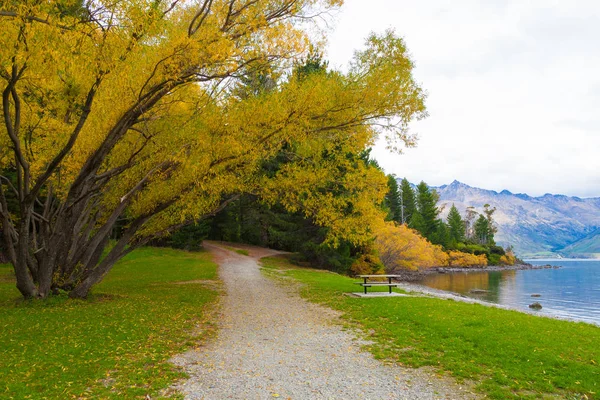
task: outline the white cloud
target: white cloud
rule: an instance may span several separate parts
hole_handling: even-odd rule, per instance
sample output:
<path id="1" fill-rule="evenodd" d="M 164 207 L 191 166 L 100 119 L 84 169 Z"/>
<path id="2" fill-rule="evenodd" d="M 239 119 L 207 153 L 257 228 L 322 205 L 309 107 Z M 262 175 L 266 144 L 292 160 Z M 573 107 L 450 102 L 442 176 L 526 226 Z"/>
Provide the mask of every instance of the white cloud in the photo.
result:
<path id="1" fill-rule="evenodd" d="M 385 171 L 417 181 L 424 180 L 433 185 L 440 185 L 456 179 L 472 185 L 495 190 L 505 189 L 537 195 L 548 192 L 582 196 L 600 196 L 600 129 L 600 3 L 593 1 L 477 1 L 357 0 L 348 0 L 337 19 L 336 27 L 331 36 L 328 54 L 332 66 L 341 67 L 351 58 L 354 50 L 361 47 L 370 31 L 380 32 L 391 27 L 405 39 L 416 64 L 415 76 L 429 94 L 427 105 L 430 117 L 412 126 L 421 138 L 417 149 L 409 149 L 401 156 L 389 154 L 379 145 L 374 152 Z"/>

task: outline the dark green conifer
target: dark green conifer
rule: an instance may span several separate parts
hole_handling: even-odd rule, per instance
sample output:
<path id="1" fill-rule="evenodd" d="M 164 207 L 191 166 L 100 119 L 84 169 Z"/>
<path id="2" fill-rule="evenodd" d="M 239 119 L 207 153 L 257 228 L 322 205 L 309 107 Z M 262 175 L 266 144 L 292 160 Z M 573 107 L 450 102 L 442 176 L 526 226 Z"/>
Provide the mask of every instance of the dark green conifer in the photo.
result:
<path id="1" fill-rule="evenodd" d="M 387 219 L 402 223 L 402 216 L 401 199 L 396 179 L 394 175 L 388 175 L 388 192 L 386 195 L 384 202 L 385 207 L 389 210 Z"/>
<path id="2" fill-rule="evenodd" d="M 425 182 L 422 181 L 417 187 L 417 205 L 419 213 L 422 218 L 422 226 L 419 232 L 425 237 L 431 241 L 434 235 L 438 230 L 439 221 L 438 219 L 439 211 L 437 207 L 437 203 L 438 197 L 437 192 L 431 190 Z"/>
<path id="3" fill-rule="evenodd" d="M 425 228 L 424 227 L 424 222 L 423 218 L 417 209 L 412 214 L 412 215 L 409 222 L 408 220 L 408 227 L 416 230 L 421 233 Z"/>
<path id="4" fill-rule="evenodd" d="M 401 203 L 402 211 L 401 222 L 409 225 L 416 210 L 415 195 L 414 191 L 410 184 L 405 177 L 401 182 L 400 189 Z"/>
<path id="5" fill-rule="evenodd" d="M 450 237 L 449 226 L 445 222 L 441 220 L 437 220 L 438 223 L 436 231 L 432 234 L 431 241 L 434 244 L 442 245 L 441 246 L 446 249 L 451 247 L 452 241 Z"/>
<path id="6" fill-rule="evenodd" d="M 447 219 L 450 240 L 456 243 L 460 243 L 465 241 L 465 223 L 462 218 L 457 208 L 453 204 L 449 212 Z"/>
<path id="7" fill-rule="evenodd" d="M 495 245 L 494 235 L 497 231 L 497 227 L 495 226 L 495 222 L 493 218 L 493 214 L 495 213 L 496 209 L 495 207 L 491 208 L 490 204 L 484 204 L 484 214 L 488 222 L 488 235 L 486 243 L 492 246 Z"/>
<path id="8" fill-rule="evenodd" d="M 487 244 L 489 240 L 490 231 L 488 219 L 485 216 L 480 214 L 478 219 L 476 220 L 474 228 L 475 234 L 475 240 L 480 244 Z"/>

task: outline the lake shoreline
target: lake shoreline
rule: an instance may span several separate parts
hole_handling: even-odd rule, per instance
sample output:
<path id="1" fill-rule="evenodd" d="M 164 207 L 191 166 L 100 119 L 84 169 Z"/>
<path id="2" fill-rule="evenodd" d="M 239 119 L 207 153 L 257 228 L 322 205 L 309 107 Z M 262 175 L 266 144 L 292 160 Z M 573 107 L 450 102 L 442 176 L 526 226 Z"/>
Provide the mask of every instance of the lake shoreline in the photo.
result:
<path id="1" fill-rule="evenodd" d="M 482 300 L 471 297 L 455 292 L 438 289 L 433 288 L 413 282 L 400 282 L 398 288 L 408 292 L 419 293 L 422 295 L 440 299 L 458 301 L 471 304 L 478 304 L 483 306 L 519 312 L 539 317 L 578 323 L 585 323 L 593 326 L 600 327 L 599 323 L 589 321 L 585 321 L 572 317 L 550 314 L 543 314 L 536 310 L 500 304 Z"/>
<path id="2" fill-rule="evenodd" d="M 409 272 L 401 275 L 404 279 L 399 283 L 400 287 L 432 296 L 452 299 L 463 302 L 478 303 L 483 305 L 515 310 L 529 314 L 548 317 L 589 323 L 595 326 L 600 326 L 600 293 L 598 289 L 600 274 L 600 262 L 590 263 L 582 263 L 577 261 L 557 260 L 548 265 L 544 262 L 531 262 L 538 265 L 492 266 L 481 268 L 444 268 L 442 273 L 436 268 L 420 273 Z"/>
<path id="3" fill-rule="evenodd" d="M 441 274 L 463 272 L 461 273 L 482 272 L 511 271 L 518 270 L 529 270 L 552 269 L 562 268 L 559 266 L 553 266 L 549 264 L 545 265 L 539 265 L 525 264 L 518 264 L 510 266 L 491 266 L 469 267 L 435 267 L 417 271 L 399 271 L 394 273 L 399 276 L 398 279 L 403 282 L 418 282 L 422 280 L 427 276 L 433 274 Z"/>

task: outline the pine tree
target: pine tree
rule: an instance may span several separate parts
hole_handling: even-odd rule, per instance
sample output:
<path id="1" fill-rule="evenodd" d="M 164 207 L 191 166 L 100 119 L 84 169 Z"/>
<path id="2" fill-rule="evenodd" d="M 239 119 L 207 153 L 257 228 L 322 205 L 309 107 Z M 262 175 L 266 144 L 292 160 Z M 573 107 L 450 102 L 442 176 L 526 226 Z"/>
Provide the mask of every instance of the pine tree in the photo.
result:
<path id="1" fill-rule="evenodd" d="M 419 212 L 418 210 L 415 210 L 407 224 L 409 228 L 413 229 L 421 233 L 425 230 L 423 217 L 422 216 Z"/>
<path id="2" fill-rule="evenodd" d="M 474 230 L 475 236 L 475 240 L 480 244 L 487 244 L 489 240 L 490 229 L 489 228 L 489 223 L 487 219 L 484 215 L 480 214 L 479 217 L 475 223 Z"/>
<path id="3" fill-rule="evenodd" d="M 323 59 L 323 54 L 313 49 L 305 59 L 301 63 L 297 64 L 294 70 L 294 73 L 299 80 L 305 79 L 307 77 L 312 74 L 319 73 L 323 73 L 327 72 L 328 68 L 328 61 Z"/>
<path id="4" fill-rule="evenodd" d="M 453 204 L 449 212 L 447 219 L 447 224 L 448 222 L 450 240 L 456 243 L 464 242 L 465 238 L 465 223 L 462 218 L 457 208 Z"/>
<path id="5" fill-rule="evenodd" d="M 410 184 L 406 178 L 401 181 L 400 190 L 402 213 L 402 224 L 409 224 L 416 210 L 415 195 L 414 191 Z"/>
<path id="6" fill-rule="evenodd" d="M 488 222 L 488 232 L 487 241 L 486 243 L 490 245 L 495 245 L 494 235 L 497 231 L 497 227 L 495 226 L 495 222 L 493 219 L 493 214 L 494 214 L 496 210 L 495 206 L 494 208 L 489 208 L 492 207 L 488 204 L 484 204 L 484 211 L 485 217 Z"/>
<path id="7" fill-rule="evenodd" d="M 446 249 L 451 247 L 452 241 L 450 235 L 449 226 L 445 222 L 441 220 L 437 220 L 437 226 L 436 231 L 432 235 L 431 239 L 430 239 L 433 244 L 440 245 Z"/>
<path id="8" fill-rule="evenodd" d="M 402 214 L 401 197 L 398 189 L 398 185 L 396 179 L 394 175 L 388 175 L 388 192 L 386 195 L 384 203 L 387 209 L 389 210 L 387 219 L 395 221 L 399 223 L 403 223 L 402 218 Z"/>
<path id="9" fill-rule="evenodd" d="M 437 232 L 439 223 L 438 218 L 439 211 L 436 204 L 437 204 L 438 197 L 437 192 L 431 191 L 425 182 L 422 181 L 417 187 L 417 204 L 419 213 L 422 218 L 422 226 L 419 232 L 428 239 L 431 240 L 435 233 Z"/>

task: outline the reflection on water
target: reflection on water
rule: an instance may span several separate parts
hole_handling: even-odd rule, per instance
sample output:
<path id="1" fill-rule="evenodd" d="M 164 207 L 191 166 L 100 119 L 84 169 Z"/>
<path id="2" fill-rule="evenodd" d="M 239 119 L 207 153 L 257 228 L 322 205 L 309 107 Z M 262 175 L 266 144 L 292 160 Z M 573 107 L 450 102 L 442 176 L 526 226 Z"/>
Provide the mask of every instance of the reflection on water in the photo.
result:
<path id="1" fill-rule="evenodd" d="M 562 265 L 560 269 L 525 270 L 519 271 L 465 272 L 428 275 L 424 280 L 423 284 L 432 288 L 459 293 L 473 298 L 527 310 L 529 305 L 536 301 L 541 303 L 543 307 L 540 314 L 555 315 L 600 324 L 600 261 L 585 261 L 545 260 L 541 262 L 532 261 L 533 264 L 540 264 Z M 532 297 L 532 294 L 539 294 L 541 297 Z"/>
<path id="2" fill-rule="evenodd" d="M 491 272 L 450 273 L 430 275 L 426 277 L 423 283 L 427 286 L 432 288 L 464 294 L 478 299 L 496 303 L 499 303 L 499 299 L 501 282 L 506 286 L 510 286 L 510 281 L 515 279 L 516 271 L 495 271 Z"/>

